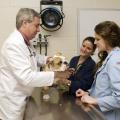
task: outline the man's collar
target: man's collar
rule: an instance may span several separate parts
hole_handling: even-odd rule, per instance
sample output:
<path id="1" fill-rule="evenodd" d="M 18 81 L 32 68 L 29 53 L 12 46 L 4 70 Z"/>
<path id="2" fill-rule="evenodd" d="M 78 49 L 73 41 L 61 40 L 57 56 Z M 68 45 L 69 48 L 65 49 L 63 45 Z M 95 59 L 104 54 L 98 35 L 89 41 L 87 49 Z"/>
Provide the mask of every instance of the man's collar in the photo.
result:
<path id="1" fill-rule="evenodd" d="M 28 38 L 22 31 L 18 30 L 20 32 L 24 39 L 24 43 L 25 42 L 27 46 L 30 46 L 30 42 Z"/>

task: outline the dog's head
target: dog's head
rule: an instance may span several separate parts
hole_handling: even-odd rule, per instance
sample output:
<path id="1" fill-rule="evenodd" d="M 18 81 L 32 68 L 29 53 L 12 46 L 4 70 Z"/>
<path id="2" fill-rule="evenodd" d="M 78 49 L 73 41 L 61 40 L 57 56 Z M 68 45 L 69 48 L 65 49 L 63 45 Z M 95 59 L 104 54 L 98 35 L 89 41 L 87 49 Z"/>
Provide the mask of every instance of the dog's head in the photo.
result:
<path id="1" fill-rule="evenodd" d="M 61 53 L 57 53 L 57 54 L 50 58 L 44 68 L 45 71 L 63 71 L 67 68 L 68 64 L 67 60 L 66 59 Z"/>

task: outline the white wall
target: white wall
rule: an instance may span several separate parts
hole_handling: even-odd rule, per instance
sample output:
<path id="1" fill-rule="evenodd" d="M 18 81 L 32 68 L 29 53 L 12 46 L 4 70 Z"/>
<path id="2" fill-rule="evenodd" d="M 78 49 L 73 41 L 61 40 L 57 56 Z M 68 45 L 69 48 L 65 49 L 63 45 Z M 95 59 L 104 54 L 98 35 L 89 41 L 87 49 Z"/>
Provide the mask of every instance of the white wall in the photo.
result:
<path id="1" fill-rule="evenodd" d="M 77 16 L 77 12 L 78 8 L 103 8 L 119 9 L 120 7 L 120 1 L 118 0 L 63 0 L 63 10 L 65 14 L 66 17 L 65 17 L 63 25 L 61 29 L 55 32 L 47 32 L 41 29 L 41 33 L 44 34 L 50 34 L 53 36 L 49 37 L 49 40 L 48 55 L 52 55 L 59 51 L 60 51 L 66 56 L 68 60 L 73 56 L 77 54 Z M 14 30 L 15 26 L 15 17 L 18 10 L 22 7 L 29 7 L 33 8 L 39 12 L 40 10 L 40 0 L 1 0 L 0 7 L 0 13 L 1 17 L 0 18 L 0 49 L 2 44 L 9 34 Z"/>

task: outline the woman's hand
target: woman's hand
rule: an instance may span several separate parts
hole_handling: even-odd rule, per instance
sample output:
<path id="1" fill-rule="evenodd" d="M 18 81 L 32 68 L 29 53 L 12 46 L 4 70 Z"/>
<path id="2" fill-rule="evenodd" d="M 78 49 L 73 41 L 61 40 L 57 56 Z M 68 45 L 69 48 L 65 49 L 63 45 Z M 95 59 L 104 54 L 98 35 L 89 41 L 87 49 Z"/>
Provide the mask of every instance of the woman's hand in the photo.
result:
<path id="1" fill-rule="evenodd" d="M 88 95 L 83 95 L 81 98 L 81 102 L 90 104 L 95 105 L 97 105 L 97 100 L 94 98 Z"/>
<path id="2" fill-rule="evenodd" d="M 85 95 L 88 95 L 90 93 L 83 91 L 85 90 L 79 89 L 76 91 L 76 97 L 81 97 Z"/>

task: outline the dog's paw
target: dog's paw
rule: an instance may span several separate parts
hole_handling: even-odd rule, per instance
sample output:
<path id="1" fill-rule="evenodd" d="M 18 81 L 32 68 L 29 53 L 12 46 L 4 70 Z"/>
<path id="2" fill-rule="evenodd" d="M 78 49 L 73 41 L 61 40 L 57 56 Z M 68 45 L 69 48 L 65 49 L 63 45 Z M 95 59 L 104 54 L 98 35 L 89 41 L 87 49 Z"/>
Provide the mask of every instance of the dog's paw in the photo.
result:
<path id="1" fill-rule="evenodd" d="M 44 94 L 43 96 L 43 100 L 46 101 L 48 101 L 50 99 L 50 95 L 48 94 Z"/>

